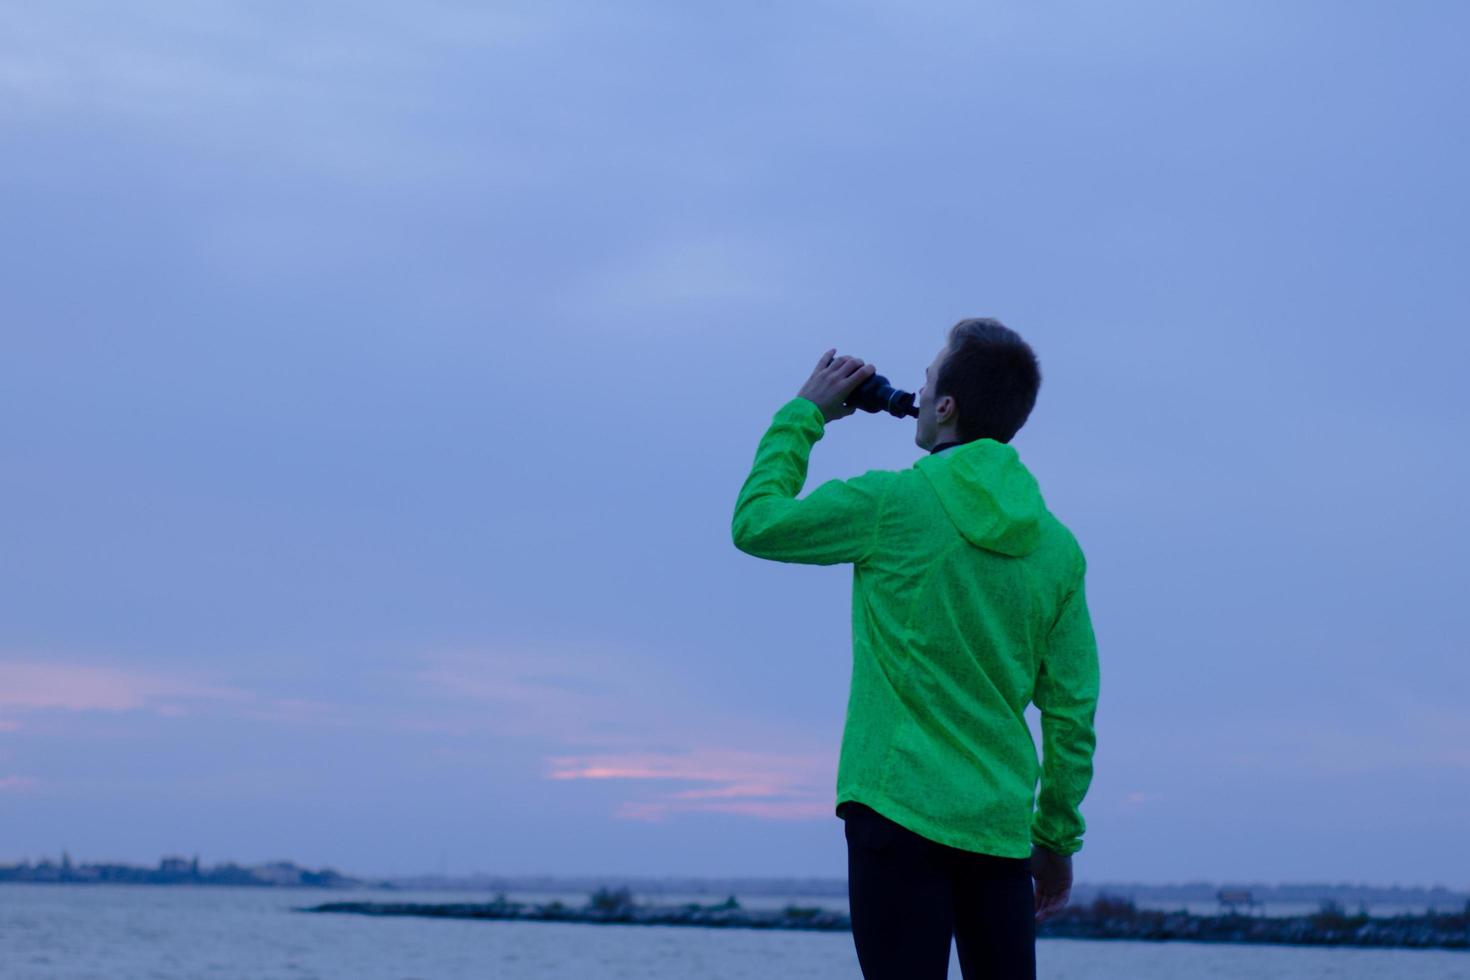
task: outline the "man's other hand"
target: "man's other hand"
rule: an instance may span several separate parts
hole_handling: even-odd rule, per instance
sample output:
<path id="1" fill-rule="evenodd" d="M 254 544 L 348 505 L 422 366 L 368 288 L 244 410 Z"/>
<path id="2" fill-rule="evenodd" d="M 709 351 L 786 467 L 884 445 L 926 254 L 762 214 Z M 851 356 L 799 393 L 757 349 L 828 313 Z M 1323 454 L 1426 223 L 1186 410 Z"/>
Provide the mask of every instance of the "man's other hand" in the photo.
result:
<path id="1" fill-rule="evenodd" d="M 834 358 L 835 349 L 830 349 L 821 356 L 813 373 L 798 393 L 798 397 L 806 398 L 818 406 L 827 423 L 855 413 L 856 409 L 843 404 L 855 389 L 875 372 L 873 364 L 866 364 L 860 359 L 848 356 Z"/>
<path id="2" fill-rule="evenodd" d="M 1045 921 L 1059 912 L 1069 901 L 1072 882 L 1072 863 L 1070 855 L 1060 855 L 1034 843 L 1031 861 L 1031 872 L 1035 882 L 1035 921 Z"/>

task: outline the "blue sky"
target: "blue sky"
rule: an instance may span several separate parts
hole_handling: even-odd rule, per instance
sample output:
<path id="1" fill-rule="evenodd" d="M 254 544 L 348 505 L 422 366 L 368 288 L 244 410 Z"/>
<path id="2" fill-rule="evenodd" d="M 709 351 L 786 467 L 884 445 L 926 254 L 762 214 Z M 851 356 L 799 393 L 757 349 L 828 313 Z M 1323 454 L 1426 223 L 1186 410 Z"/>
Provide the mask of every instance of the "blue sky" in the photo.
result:
<path id="1" fill-rule="evenodd" d="M 295 860 L 362 871 L 843 875 L 846 845 L 831 807 L 850 668 L 849 571 L 758 562 L 729 544 L 729 514 L 763 428 L 828 346 L 862 357 L 911 390 L 955 319 L 997 315 L 1034 344 L 1045 376 L 1037 408 L 1014 444 L 1086 551 L 1103 684 L 1080 880 L 1310 880 L 1470 886 L 1470 865 L 1454 851 L 1470 818 L 1465 494 L 1467 246 L 1465 8 L 1453 3 L 510 4 L 0 3 L 0 812 L 4 861 L 70 850 L 76 859 Z M 814 452 L 808 484 L 914 461 L 913 422 L 862 415 L 834 423 Z"/>

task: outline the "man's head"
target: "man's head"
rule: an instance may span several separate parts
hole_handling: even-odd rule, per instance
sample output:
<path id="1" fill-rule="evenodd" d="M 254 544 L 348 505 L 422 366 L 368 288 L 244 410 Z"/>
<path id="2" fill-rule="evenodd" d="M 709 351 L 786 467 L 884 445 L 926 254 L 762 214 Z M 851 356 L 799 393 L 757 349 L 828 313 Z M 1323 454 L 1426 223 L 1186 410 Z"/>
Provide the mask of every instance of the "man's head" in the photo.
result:
<path id="1" fill-rule="evenodd" d="M 919 411 L 915 443 L 926 450 L 947 441 L 968 442 L 985 437 L 1007 444 L 1026 421 L 1035 403 L 1041 380 L 1039 365 L 1032 348 L 1017 334 L 993 318 L 972 318 L 959 321 L 950 328 L 946 341 L 926 371 L 925 382 L 919 393 Z"/>

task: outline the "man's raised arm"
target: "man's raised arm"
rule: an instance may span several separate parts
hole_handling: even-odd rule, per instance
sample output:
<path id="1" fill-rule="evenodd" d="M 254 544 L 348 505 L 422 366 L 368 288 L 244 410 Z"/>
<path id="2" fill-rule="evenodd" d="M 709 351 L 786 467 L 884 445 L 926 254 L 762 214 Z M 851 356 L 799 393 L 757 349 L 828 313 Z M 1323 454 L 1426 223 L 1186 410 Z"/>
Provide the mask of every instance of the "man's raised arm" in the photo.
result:
<path id="1" fill-rule="evenodd" d="M 822 565 L 865 560 L 876 537 L 884 497 L 892 472 L 873 470 L 852 479 L 826 481 L 801 500 L 796 497 L 805 483 L 811 447 L 824 435 L 825 415 L 816 403 L 799 395 L 780 407 L 758 447 L 752 469 L 739 494 L 732 519 L 732 538 L 737 548 L 746 553 L 771 560 Z"/>

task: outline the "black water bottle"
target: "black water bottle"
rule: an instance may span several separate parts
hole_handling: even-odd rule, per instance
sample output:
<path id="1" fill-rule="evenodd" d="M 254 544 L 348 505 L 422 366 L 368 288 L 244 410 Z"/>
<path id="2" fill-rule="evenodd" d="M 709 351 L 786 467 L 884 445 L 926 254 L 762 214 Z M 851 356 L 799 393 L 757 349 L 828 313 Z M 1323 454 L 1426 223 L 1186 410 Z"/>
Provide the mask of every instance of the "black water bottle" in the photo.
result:
<path id="1" fill-rule="evenodd" d="M 898 418 L 919 416 L 919 410 L 914 406 L 915 397 L 914 393 L 894 388 L 884 376 L 875 373 L 858 386 L 847 398 L 843 405 L 872 413 L 887 412 Z"/>

